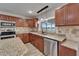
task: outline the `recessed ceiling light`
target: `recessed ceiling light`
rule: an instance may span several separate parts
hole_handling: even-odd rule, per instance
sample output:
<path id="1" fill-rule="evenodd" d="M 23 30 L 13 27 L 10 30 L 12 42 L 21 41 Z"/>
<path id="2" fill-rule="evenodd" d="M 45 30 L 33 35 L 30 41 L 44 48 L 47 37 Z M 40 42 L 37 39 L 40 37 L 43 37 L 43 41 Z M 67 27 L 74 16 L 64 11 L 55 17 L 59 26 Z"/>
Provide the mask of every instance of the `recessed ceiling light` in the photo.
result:
<path id="1" fill-rule="evenodd" d="M 28 11 L 29 14 L 32 14 L 34 12 L 32 11 Z"/>
<path id="2" fill-rule="evenodd" d="M 43 19 L 44 18 L 41 18 L 41 22 Z"/>

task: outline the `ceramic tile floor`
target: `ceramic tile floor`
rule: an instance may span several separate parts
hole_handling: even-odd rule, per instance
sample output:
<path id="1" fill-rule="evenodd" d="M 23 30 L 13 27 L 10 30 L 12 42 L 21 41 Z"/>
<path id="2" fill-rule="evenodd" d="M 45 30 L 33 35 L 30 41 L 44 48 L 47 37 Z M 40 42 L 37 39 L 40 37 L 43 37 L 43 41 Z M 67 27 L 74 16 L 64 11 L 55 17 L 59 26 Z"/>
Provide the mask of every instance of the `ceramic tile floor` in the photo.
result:
<path id="1" fill-rule="evenodd" d="M 24 45 L 29 49 L 28 54 L 25 55 L 30 56 L 44 56 L 39 50 L 30 43 L 28 43 Z"/>

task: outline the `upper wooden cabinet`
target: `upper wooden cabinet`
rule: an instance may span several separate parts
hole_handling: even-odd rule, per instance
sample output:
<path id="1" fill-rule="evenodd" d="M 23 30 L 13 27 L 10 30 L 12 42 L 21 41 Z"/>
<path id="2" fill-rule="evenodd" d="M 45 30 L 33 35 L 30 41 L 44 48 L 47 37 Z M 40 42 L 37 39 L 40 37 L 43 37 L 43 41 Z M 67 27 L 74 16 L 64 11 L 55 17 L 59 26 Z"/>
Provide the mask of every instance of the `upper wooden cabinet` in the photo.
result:
<path id="1" fill-rule="evenodd" d="M 27 19 L 27 23 L 28 27 L 33 28 L 35 27 L 36 23 L 38 20 L 37 18 L 32 18 L 34 19 Z"/>
<path id="2" fill-rule="evenodd" d="M 11 16 L 0 14 L 0 19 L 2 20 L 11 21 L 15 21 L 16 23 L 16 27 L 28 27 L 32 28 L 36 26 L 35 25 L 38 20 L 37 18 L 27 19 L 25 20 L 21 18 L 17 17 Z"/>
<path id="3" fill-rule="evenodd" d="M 0 14 L 0 20 L 12 21 L 16 21 L 17 20 L 22 18 L 12 16 Z"/>
<path id="4" fill-rule="evenodd" d="M 57 9 L 55 13 L 56 25 L 59 26 L 66 25 L 64 26 L 68 26 L 71 25 L 69 26 L 75 25 L 79 25 L 79 15 L 78 17 L 79 13 L 79 4 L 77 3 L 71 3 L 69 4 L 68 4 L 59 9 Z"/>
<path id="5" fill-rule="evenodd" d="M 11 16 L 0 14 L 0 20 L 11 21 L 17 22 L 16 23 L 16 27 L 23 27 L 28 25 L 26 23 L 25 20 L 22 19 L 22 18 Z"/>
<path id="6" fill-rule="evenodd" d="M 26 21 L 21 19 L 17 19 L 16 22 L 16 27 L 27 27 L 27 22 Z"/>
<path id="7" fill-rule="evenodd" d="M 64 8 L 63 8 L 61 9 L 56 10 L 55 15 L 56 26 L 57 25 L 64 25 L 65 24 L 64 19 L 64 10 L 63 12 Z"/>

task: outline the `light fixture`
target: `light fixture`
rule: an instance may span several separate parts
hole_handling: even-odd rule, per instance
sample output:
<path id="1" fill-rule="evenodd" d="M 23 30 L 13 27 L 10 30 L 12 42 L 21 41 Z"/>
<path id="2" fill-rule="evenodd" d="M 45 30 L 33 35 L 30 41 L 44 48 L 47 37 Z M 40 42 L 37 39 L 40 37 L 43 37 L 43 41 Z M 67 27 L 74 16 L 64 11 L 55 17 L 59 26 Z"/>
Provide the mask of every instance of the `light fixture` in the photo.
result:
<path id="1" fill-rule="evenodd" d="M 41 21 L 43 21 L 43 18 L 41 18 Z"/>
<path id="2" fill-rule="evenodd" d="M 27 12 L 30 14 L 32 14 L 34 12 L 30 10 L 30 11 Z"/>

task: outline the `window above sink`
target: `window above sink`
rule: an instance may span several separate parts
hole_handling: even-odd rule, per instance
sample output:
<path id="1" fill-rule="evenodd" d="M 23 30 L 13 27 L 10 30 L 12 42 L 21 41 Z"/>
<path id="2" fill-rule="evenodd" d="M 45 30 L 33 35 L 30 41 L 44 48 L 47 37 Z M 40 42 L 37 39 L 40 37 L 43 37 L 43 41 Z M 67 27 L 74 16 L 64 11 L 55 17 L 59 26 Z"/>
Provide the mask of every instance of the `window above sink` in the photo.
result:
<path id="1" fill-rule="evenodd" d="M 55 32 L 55 21 L 54 20 L 56 19 L 49 19 L 41 23 L 41 26 L 42 32 L 49 33 L 51 33 Z"/>

